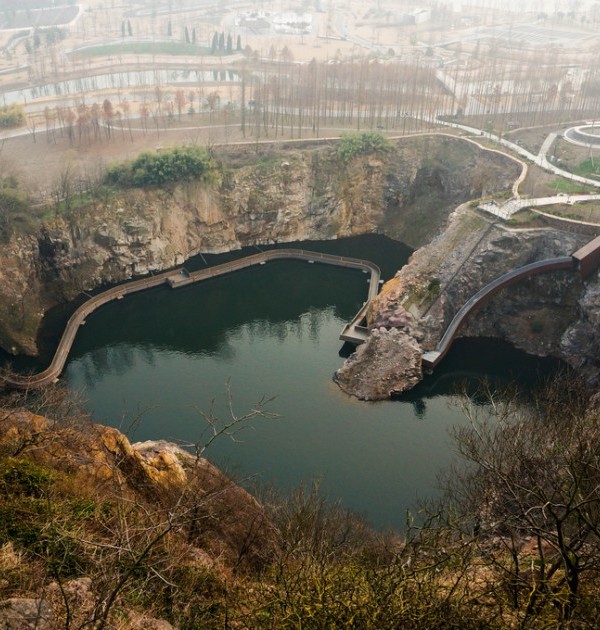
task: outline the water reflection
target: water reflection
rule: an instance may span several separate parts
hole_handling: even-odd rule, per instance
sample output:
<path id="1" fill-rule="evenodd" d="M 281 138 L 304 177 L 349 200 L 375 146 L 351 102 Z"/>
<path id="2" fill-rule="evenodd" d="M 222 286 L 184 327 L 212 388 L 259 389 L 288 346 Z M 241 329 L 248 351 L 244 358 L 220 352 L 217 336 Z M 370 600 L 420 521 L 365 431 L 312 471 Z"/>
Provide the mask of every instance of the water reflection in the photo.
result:
<path id="1" fill-rule="evenodd" d="M 82 95 L 96 91 L 109 89 L 124 90 L 139 87 L 143 88 L 158 85 L 181 84 L 192 84 L 199 85 L 216 82 L 233 82 L 239 80 L 236 71 L 183 70 L 155 69 L 124 72 L 115 72 L 50 83 L 20 90 L 13 90 L 0 93 L 0 101 L 4 105 L 19 103 L 26 103 L 39 98 Z"/>
<path id="2" fill-rule="evenodd" d="M 176 291 L 164 288 L 130 296 L 96 311 L 77 337 L 64 378 L 75 388 L 85 387 L 90 409 L 98 421 L 119 426 L 126 408 L 136 415 L 139 408 L 148 407 L 136 432 L 136 439 L 167 439 L 194 442 L 199 434 L 198 408 L 205 410 L 230 380 L 236 408 L 242 413 L 264 395 L 277 397 L 270 410 L 281 415 L 279 422 L 258 424 L 243 436 L 243 442 L 217 442 L 208 454 L 220 465 L 245 478 L 271 483 L 283 490 L 320 476 L 323 490 L 331 499 L 340 498 L 345 505 L 363 513 L 377 526 L 402 527 L 407 509 L 414 505 L 417 496 L 432 496 L 439 470 L 450 463 L 454 451 L 447 429 L 465 420 L 457 403 L 456 388 L 465 380 L 474 386 L 485 375 L 495 384 L 518 379 L 521 387 L 533 387 L 540 376 L 556 370 L 556 362 L 535 359 L 495 341 L 458 341 L 438 368 L 422 384 L 398 400 L 369 404 L 344 395 L 330 379 L 340 364 L 339 330 L 363 302 L 367 289 L 363 273 L 297 261 L 280 261 Z M 408 250 L 383 238 L 372 237 L 311 245 L 311 249 L 375 260 L 388 276 L 406 261 Z M 214 410 L 226 418 L 227 406 L 221 401 Z M 207 257 L 210 262 L 223 262 L 225 257 Z M 484 358 L 494 356 L 493 364 Z"/>

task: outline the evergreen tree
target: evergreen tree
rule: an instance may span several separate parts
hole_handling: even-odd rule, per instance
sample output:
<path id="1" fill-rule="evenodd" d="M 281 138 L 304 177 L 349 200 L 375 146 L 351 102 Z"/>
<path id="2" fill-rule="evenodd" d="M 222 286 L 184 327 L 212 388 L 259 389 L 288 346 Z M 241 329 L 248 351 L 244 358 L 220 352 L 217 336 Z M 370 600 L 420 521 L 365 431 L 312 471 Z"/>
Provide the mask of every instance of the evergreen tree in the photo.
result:
<path id="1" fill-rule="evenodd" d="M 228 34 L 227 39 L 226 50 L 228 54 L 231 54 L 233 49 L 232 38 L 231 34 Z"/>
<path id="2" fill-rule="evenodd" d="M 171 20 L 168 21 L 167 30 L 167 34 L 170 38 L 172 35 L 172 24 Z"/>
<path id="3" fill-rule="evenodd" d="M 217 31 L 215 32 L 213 36 L 211 47 L 212 54 L 216 53 L 216 52 L 218 48 L 218 44 L 219 40 Z"/>
<path id="4" fill-rule="evenodd" d="M 224 32 L 221 32 L 219 36 L 218 45 L 219 50 L 222 51 L 225 49 L 225 39 Z"/>
<path id="5" fill-rule="evenodd" d="M 194 27 L 192 30 L 192 43 L 195 44 L 196 44 L 196 30 Z"/>
<path id="6" fill-rule="evenodd" d="M 129 36 L 132 36 L 133 32 L 132 33 L 132 28 L 130 20 L 127 21 L 128 32 Z"/>
<path id="7" fill-rule="evenodd" d="M 242 49 L 241 37 L 238 33 L 237 40 L 236 49 L 237 51 L 241 51 Z"/>
<path id="8" fill-rule="evenodd" d="M 185 26 L 184 29 L 185 42 L 189 44 L 190 42 L 190 38 L 189 31 L 187 26 Z"/>
<path id="9" fill-rule="evenodd" d="M 125 36 L 125 23 L 126 22 L 122 21 L 121 26 L 121 35 L 123 39 Z"/>

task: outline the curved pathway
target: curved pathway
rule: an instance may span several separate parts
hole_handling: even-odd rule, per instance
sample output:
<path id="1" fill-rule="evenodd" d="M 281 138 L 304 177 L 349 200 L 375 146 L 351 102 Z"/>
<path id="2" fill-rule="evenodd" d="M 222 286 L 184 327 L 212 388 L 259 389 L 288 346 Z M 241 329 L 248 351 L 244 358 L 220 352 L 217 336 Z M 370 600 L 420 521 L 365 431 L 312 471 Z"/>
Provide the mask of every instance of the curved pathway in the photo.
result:
<path id="1" fill-rule="evenodd" d="M 505 139 L 495 134 L 473 127 L 436 118 L 430 122 L 461 130 L 474 135 L 491 140 L 498 143 L 546 170 L 555 174 L 579 183 L 598 188 L 600 188 L 600 180 L 583 177 L 562 169 L 549 162 L 546 157 L 546 153 L 554 140 L 557 134 L 550 134 L 542 146 L 540 152 L 536 155 L 514 142 Z"/>
<path id="2" fill-rule="evenodd" d="M 461 325 L 470 313 L 502 289 L 531 276 L 546 272 L 558 270 L 576 270 L 576 263 L 572 256 L 564 256 L 535 262 L 515 269 L 495 279 L 469 298 L 456 314 L 448 326 L 443 336 L 434 350 L 423 354 L 423 366 L 430 369 L 435 367 L 448 351 Z"/>
<path id="3" fill-rule="evenodd" d="M 380 269 L 374 263 L 354 258 L 338 256 L 298 249 L 283 249 L 266 251 L 223 264 L 189 273 L 183 268 L 167 271 L 154 276 L 114 287 L 92 297 L 79 307 L 69 319 L 50 365 L 44 371 L 28 376 L 19 376 L 13 375 L 0 377 L 0 383 L 8 387 L 19 389 L 28 389 L 41 387 L 56 381 L 63 369 L 79 327 L 84 324 L 87 317 L 101 306 L 111 301 L 121 299 L 126 295 L 166 284 L 174 288 L 191 284 L 278 259 L 297 259 L 356 269 L 370 274 L 370 284 L 367 300 L 352 321 L 343 330 L 344 339 L 358 344 L 363 341 L 360 324 L 372 299 L 377 295 L 380 277 Z"/>

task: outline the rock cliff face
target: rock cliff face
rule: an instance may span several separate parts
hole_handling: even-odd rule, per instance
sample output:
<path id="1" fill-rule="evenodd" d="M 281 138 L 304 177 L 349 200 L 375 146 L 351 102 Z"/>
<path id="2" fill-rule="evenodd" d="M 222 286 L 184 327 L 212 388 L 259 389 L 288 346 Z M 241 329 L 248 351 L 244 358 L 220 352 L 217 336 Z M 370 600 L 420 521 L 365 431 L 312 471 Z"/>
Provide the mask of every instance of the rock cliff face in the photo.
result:
<path id="1" fill-rule="evenodd" d="M 509 187 L 518 169 L 514 163 L 495 154 L 481 151 L 461 139 L 433 136 L 403 139 L 387 156 L 366 156 L 344 165 L 330 146 L 259 154 L 252 152 L 220 155 L 222 169 L 211 185 L 188 184 L 161 190 L 128 190 L 115 195 L 107 194 L 47 220 L 37 231 L 14 237 L 0 251 L 0 347 L 14 354 L 37 354 L 36 337 L 45 310 L 98 286 L 181 264 L 189 257 L 200 252 L 217 253 L 253 245 L 311 239 L 328 239 L 379 231 L 417 247 L 427 241 L 445 224 L 448 212 L 460 202 L 480 193 L 474 174 L 484 169 L 497 190 Z"/>
<path id="2" fill-rule="evenodd" d="M 386 365 L 386 378 L 395 384 L 389 393 L 405 389 L 415 382 L 415 359 L 407 363 L 403 355 L 418 342 L 423 350 L 433 349 L 458 309 L 478 290 L 500 275 L 531 262 L 571 254 L 588 241 L 590 237 L 549 229 L 516 230 L 501 225 L 476 213 L 466 203 L 454 212 L 446 230 L 426 246 L 418 250 L 404 268 L 386 284 L 373 304 L 369 315 L 371 327 L 377 331 L 357 356 L 339 371 L 337 376 L 343 380 L 349 366 L 366 373 L 376 373 L 377 369 L 369 358 L 374 355 L 393 357 Z M 584 279 L 574 271 L 554 271 L 531 278 L 504 289 L 471 315 L 458 335 L 499 337 L 532 354 L 558 357 L 585 373 L 592 382 L 597 382 L 600 368 L 600 273 Z M 349 385 L 348 390 L 366 399 L 388 397 L 381 384 L 364 379 L 368 386 Z M 398 328 L 405 332 L 401 351 L 389 352 L 398 346 Z"/>

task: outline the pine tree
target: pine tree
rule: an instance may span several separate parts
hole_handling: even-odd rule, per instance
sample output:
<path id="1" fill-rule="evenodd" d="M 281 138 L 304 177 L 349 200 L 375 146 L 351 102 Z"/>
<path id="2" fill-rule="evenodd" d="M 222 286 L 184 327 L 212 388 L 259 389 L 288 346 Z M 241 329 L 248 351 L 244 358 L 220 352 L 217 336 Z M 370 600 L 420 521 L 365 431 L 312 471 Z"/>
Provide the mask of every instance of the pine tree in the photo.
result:
<path id="1" fill-rule="evenodd" d="M 231 54 L 233 49 L 232 38 L 231 34 L 228 34 L 227 39 L 226 50 L 228 54 Z"/>
<path id="2" fill-rule="evenodd" d="M 241 51 L 242 50 L 241 37 L 238 33 L 237 40 L 236 49 L 237 51 Z"/>

